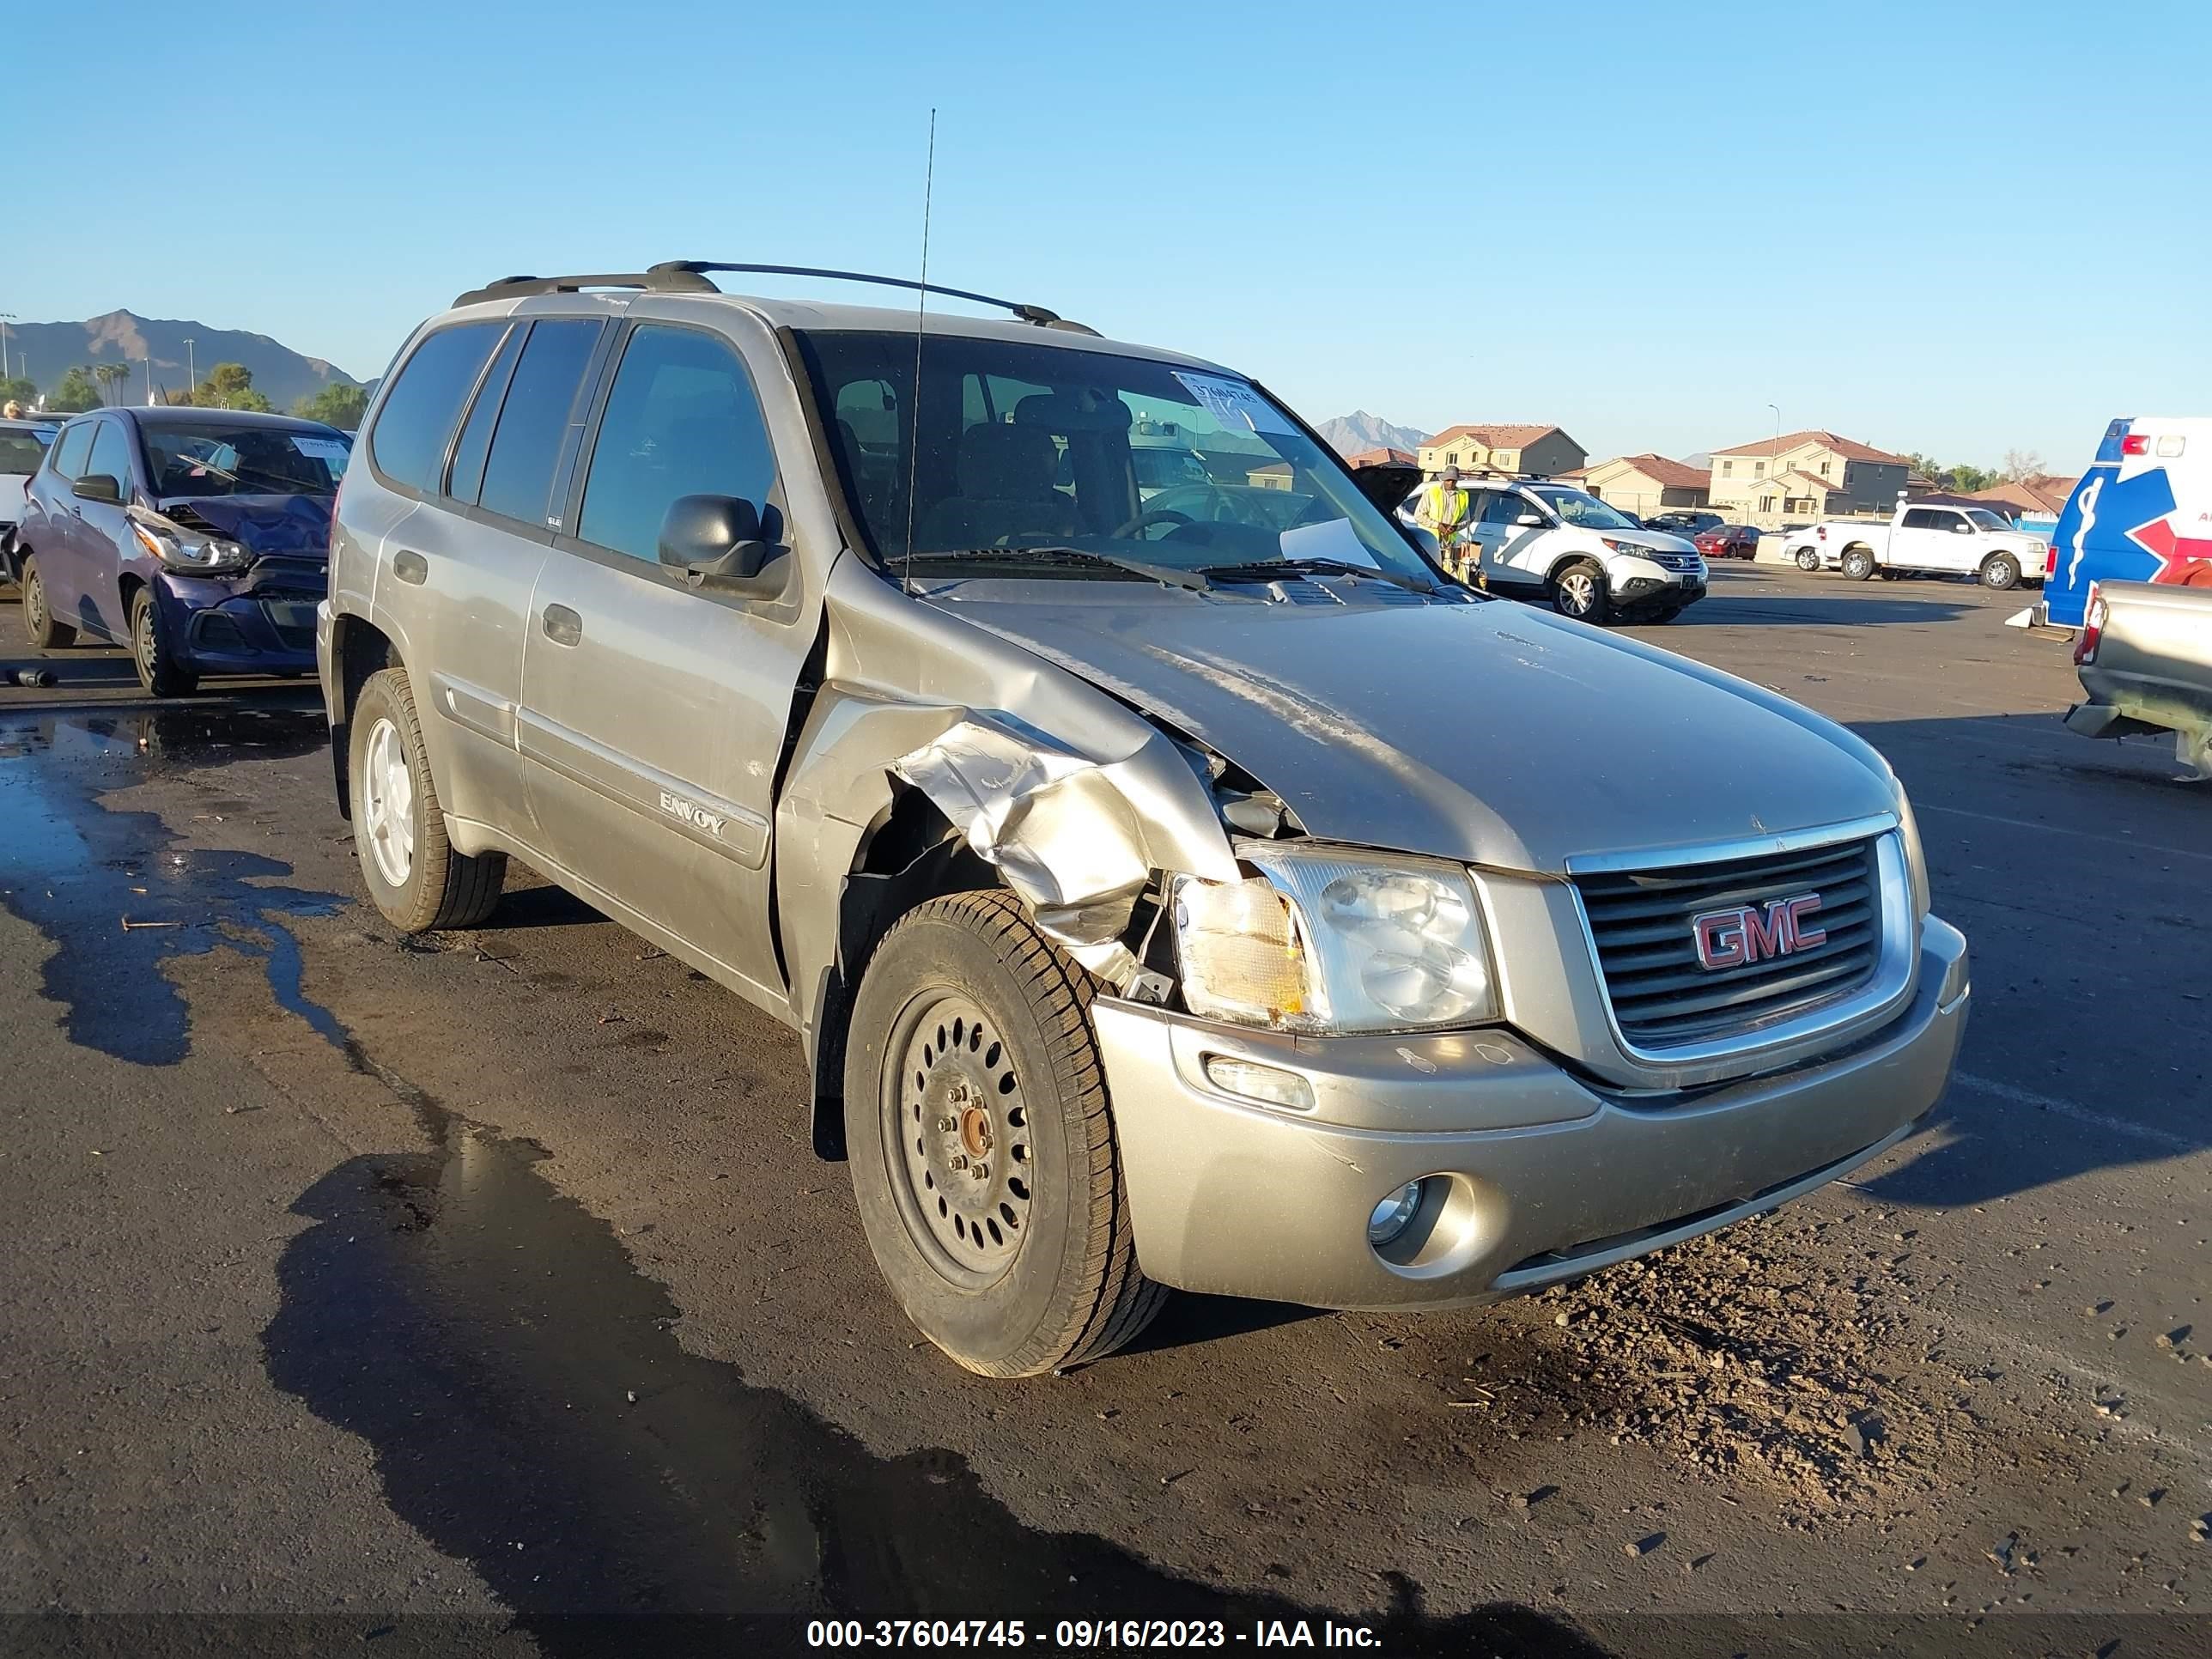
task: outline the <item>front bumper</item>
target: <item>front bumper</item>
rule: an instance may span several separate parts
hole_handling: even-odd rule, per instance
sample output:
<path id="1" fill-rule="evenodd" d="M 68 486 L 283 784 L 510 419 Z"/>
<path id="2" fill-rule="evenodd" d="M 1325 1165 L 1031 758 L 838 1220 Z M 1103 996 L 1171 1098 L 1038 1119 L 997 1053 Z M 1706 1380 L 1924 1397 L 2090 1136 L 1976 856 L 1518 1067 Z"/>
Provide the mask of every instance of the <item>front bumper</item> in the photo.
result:
<path id="1" fill-rule="evenodd" d="M 1220 1026 L 1131 1003 L 1095 1004 L 1139 1261 L 1147 1276 L 1180 1288 L 1339 1308 L 1431 1308 L 1480 1303 L 1568 1279 L 1773 1208 L 1838 1176 L 1900 1139 L 1941 1098 L 1963 1032 L 1969 988 L 1966 939 L 1932 915 L 1923 924 L 1916 998 L 1891 1024 L 1837 1055 L 1788 1071 L 1680 1095 L 1626 1095 L 1594 1089 L 1508 1029 L 1403 1037 L 1302 1039 Z M 1202 1069 L 1207 1053 L 1249 1058 L 1304 1073 L 1316 1095 L 1311 1114 L 1269 1109 L 1221 1091 Z M 1367 1241 L 1367 1218 L 1385 1195 L 1429 1176 L 1419 1218 L 1386 1259 Z"/>
<path id="2" fill-rule="evenodd" d="M 232 581 L 165 574 L 154 584 L 179 665 L 200 675 L 291 674 L 313 671 L 316 666 L 314 635 L 317 594 L 290 587 L 241 589 Z"/>

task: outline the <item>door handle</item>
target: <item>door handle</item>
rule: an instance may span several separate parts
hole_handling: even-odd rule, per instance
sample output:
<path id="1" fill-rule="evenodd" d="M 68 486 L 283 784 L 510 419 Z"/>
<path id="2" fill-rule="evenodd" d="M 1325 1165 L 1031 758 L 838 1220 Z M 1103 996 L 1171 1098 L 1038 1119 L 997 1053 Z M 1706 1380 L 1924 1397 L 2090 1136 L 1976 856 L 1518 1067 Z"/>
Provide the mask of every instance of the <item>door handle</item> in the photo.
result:
<path id="1" fill-rule="evenodd" d="M 555 604 L 547 606 L 542 615 L 542 628 L 545 636 L 556 643 L 573 647 L 580 644 L 582 635 L 582 618 L 578 612 L 564 605 Z"/>
<path id="2" fill-rule="evenodd" d="M 426 580 L 428 571 L 428 562 L 421 554 L 408 550 L 401 550 L 396 554 L 393 562 L 394 574 L 400 580 L 414 585 L 421 585 Z"/>

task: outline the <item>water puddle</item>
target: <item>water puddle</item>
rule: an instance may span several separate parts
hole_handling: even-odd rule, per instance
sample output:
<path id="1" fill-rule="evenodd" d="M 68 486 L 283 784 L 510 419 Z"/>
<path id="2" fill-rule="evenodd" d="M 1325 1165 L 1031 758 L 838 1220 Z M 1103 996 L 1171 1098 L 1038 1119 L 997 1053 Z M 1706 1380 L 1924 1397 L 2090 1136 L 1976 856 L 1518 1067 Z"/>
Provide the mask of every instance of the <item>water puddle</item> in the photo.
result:
<path id="1" fill-rule="evenodd" d="M 188 1043 L 187 1009 L 159 969 L 166 959 L 226 944 L 263 959 L 274 996 L 410 1113 L 431 1150 L 349 1158 L 315 1182 L 292 1207 L 313 1223 L 287 1243 L 277 1266 L 280 1306 L 262 1335 L 271 1382 L 372 1447 L 385 1499 L 394 1513 L 480 1575 L 541 1651 L 555 1656 L 736 1654 L 799 1650 L 806 1618 L 1021 1620 L 1041 1650 L 1060 1619 L 1221 1620 L 1230 1649 L 1263 1621 L 1304 1622 L 1318 1646 L 1325 1622 L 1358 1622 L 1283 1595 L 1231 1593 L 1167 1572 L 1103 1537 L 1030 1529 L 989 1492 L 958 1453 L 930 1449 L 885 1459 L 784 1394 L 750 1384 L 737 1366 L 686 1352 L 672 1332 L 680 1313 L 664 1288 L 637 1273 L 614 1232 L 542 1175 L 543 1148 L 470 1122 L 366 1053 L 336 1012 L 309 999 L 289 918 L 331 913 L 343 899 L 283 885 L 290 866 L 258 854 L 201 848 L 172 835 L 155 814 L 101 808 L 100 795 L 149 776 L 255 754 L 301 755 L 323 742 L 319 719 L 222 711 L 198 714 L 0 715 L 0 902 L 60 945 L 46 979 L 74 1041 L 144 1065 L 175 1061 Z M 1384 1652 L 1575 1656 L 1599 1653 L 1566 1625 L 1515 1604 L 1435 1620 L 1411 1578 L 1394 1578 L 1376 1632 Z M 364 1615 L 346 1644 L 410 1650 L 426 1632 Z M 489 1635 L 444 1624 L 433 1647 Z M 989 1387 L 951 1383 L 948 1399 Z"/>
<path id="2" fill-rule="evenodd" d="M 278 918 L 333 914 L 343 898 L 284 885 L 292 866 L 258 854 L 198 847 L 176 836 L 155 813 L 103 808 L 98 798 L 117 788 L 224 761 L 301 756 L 327 741 L 321 714 L 286 708 L 185 708 L 173 712 L 10 711 L 0 715 L 0 902 L 60 947 L 44 969 L 44 994 L 64 1006 L 64 1025 L 72 1042 L 138 1064 L 165 1065 L 181 1060 L 188 1046 L 187 1008 L 161 965 L 173 957 L 199 955 L 222 944 L 267 960 L 291 946 Z"/>

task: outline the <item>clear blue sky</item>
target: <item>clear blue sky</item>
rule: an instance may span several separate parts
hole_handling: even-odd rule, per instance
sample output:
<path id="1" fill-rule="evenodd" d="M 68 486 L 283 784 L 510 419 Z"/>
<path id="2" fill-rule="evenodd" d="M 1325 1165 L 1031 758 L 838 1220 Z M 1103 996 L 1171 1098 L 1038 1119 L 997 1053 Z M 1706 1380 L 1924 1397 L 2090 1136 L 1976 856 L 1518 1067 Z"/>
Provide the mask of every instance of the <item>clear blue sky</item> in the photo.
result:
<path id="1" fill-rule="evenodd" d="M 2212 6 L 2190 3 L 1626 4 L 1466 8 L 1463 30 L 1416 32 L 1407 8 L 1211 3 L 1028 6 L 696 3 L 249 3 L 210 10 L 84 3 L 19 8 L 0 43 L 14 94 L 55 120 L 44 162 L 9 169 L 0 309 L 45 321 L 120 308 L 262 331 L 362 377 L 380 373 L 407 328 L 464 288 L 511 271 L 620 269 L 683 255 L 914 271 L 927 110 L 939 109 L 932 272 L 941 280 L 1037 301 L 1115 334 L 1206 354 L 1259 376 L 1314 419 L 1356 407 L 1428 428 L 1461 419 L 1557 420 L 1599 455 L 1648 448 L 1676 454 L 1761 436 L 1774 419 L 1988 465 L 2017 445 L 2072 469 L 2113 414 L 2203 411 L 2212 402 L 2212 106 L 2204 92 Z"/>

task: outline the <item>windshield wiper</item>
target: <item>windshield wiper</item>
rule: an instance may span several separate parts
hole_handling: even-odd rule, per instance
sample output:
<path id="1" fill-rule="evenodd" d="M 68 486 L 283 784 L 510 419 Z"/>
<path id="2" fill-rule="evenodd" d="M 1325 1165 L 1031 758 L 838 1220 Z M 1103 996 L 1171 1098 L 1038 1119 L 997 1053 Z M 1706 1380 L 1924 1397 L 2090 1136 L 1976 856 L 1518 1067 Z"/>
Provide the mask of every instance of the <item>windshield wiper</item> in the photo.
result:
<path id="1" fill-rule="evenodd" d="M 1112 567 L 1167 585 L 1194 592 L 1209 592 L 1212 585 L 1202 573 L 1165 566 L 1096 550 L 1058 544 L 1026 547 L 995 547 L 937 550 L 911 555 L 912 562 L 953 562 L 1055 565 L 1073 561 Z"/>
<path id="2" fill-rule="evenodd" d="M 1284 574 L 1299 574 L 1322 573 L 1376 579 L 1415 592 L 1433 595 L 1437 592 L 1436 585 L 1420 579 L 1352 562 L 1325 557 L 1305 557 L 1258 561 L 1200 567 L 1203 574 L 1238 579 L 1272 580 Z"/>

